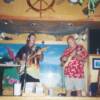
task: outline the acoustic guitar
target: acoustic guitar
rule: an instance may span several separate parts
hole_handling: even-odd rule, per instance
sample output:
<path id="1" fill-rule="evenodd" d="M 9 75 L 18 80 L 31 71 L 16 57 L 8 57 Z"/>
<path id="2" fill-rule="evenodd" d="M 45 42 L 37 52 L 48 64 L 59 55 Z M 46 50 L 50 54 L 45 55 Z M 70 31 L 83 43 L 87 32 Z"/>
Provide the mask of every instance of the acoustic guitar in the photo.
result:
<path id="1" fill-rule="evenodd" d="M 37 62 L 37 58 L 39 54 L 39 52 L 43 52 L 47 50 L 49 48 L 47 47 L 43 47 L 45 48 L 40 48 L 36 53 L 32 54 L 32 53 L 29 55 L 26 63 L 27 68 L 26 72 L 28 72 L 26 73 L 35 78 L 38 78 L 39 74 L 39 64 Z M 20 75 L 24 73 L 25 69 L 25 61 L 20 61 L 23 62 L 21 64 L 20 73 L 19 71 Z M 33 63 L 32 61 L 34 57 L 35 62 Z"/>
<path id="2" fill-rule="evenodd" d="M 64 69 L 67 65 L 68 67 L 68 65 L 71 60 L 76 54 L 75 50 L 74 53 L 73 51 L 69 57 L 64 57 L 63 61 L 61 61 L 61 65 Z"/>
<path id="3" fill-rule="evenodd" d="M 47 45 L 46 47 L 38 49 L 37 52 L 33 53 L 31 53 L 28 57 L 27 61 L 27 65 L 30 66 L 32 63 L 32 59 L 36 57 L 36 58 L 40 56 L 38 55 L 41 55 L 41 52 L 43 52 L 47 50 L 48 49 Z"/>

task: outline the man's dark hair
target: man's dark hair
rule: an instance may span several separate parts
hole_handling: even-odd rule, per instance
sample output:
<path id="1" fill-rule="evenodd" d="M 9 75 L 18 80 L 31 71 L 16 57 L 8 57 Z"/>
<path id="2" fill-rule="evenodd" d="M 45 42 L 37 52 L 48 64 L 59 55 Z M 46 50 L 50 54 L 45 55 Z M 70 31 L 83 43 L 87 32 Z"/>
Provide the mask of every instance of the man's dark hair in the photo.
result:
<path id="1" fill-rule="evenodd" d="M 31 36 L 37 37 L 36 36 L 34 33 L 30 33 L 27 38 L 27 43 L 28 43 Z"/>

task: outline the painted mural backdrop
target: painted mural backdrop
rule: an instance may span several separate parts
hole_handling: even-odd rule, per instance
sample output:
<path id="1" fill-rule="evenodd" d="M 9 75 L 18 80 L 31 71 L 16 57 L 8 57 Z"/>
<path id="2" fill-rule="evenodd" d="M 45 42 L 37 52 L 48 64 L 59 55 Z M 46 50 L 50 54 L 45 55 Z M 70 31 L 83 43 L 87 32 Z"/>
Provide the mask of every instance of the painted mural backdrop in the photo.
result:
<path id="1" fill-rule="evenodd" d="M 64 37 L 60 36 L 61 37 L 57 38 L 55 36 L 43 34 L 36 34 L 37 38 L 36 45 L 40 47 L 41 48 L 47 47 L 47 48 L 44 52 L 44 56 L 42 61 L 40 63 L 40 82 L 44 84 L 46 87 L 50 88 L 54 88 L 58 89 L 57 92 L 58 93 L 62 93 L 62 90 L 64 93 L 64 85 L 63 68 L 61 67 L 60 58 L 66 47 L 67 48 L 68 46 L 66 42 L 66 38 L 70 35 L 62 36 Z M 14 34 L 1 34 L 0 43 L 0 61 L 1 65 L 3 63 L 15 63 L 15 58 L 16 55 L 20 48 L 26 43 L 26 39 L 28 34 L 18 34 L 20 35 Z M 16 67 L 12 68 L 10 66 L 9 68 L 5 66 L 6 67 L 3 67 L 4 74 L 3 75 L 3 82 L 2 80 L 3 86 L 3 94 L 7 94 L 8 93 L 9 95 L 13 95 L 13 87 L 14 83 L 15 83 L 19 81 L 19 75 Z M 84 45 L 87 49 L 87 36 L 84 32 L 84 34 L 73 34 L 77 42 L 78 43 Z M 33 70 L 33 76 L 35 76 L 36 70 Z M 12 62 L 12 58 L 13 60 L 14 62 Z M 6 38 L 2 37 L 5 36 Z M 43 42 L 44 40 L 44 44 Z M 12 89 L 12 93 L 11 91 Z M 85 68 L 86 70 L 86 67 Z M 86 79 L 87 81 L 87 78 Z"/>

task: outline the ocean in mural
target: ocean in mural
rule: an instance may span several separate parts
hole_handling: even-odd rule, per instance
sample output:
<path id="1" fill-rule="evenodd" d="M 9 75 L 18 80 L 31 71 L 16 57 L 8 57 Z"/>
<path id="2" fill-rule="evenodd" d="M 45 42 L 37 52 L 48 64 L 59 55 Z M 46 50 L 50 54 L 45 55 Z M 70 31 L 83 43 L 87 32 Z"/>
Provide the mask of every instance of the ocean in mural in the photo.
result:
<path id="1" fill-rule="evenodd" d="M 45 46 L 43 47 L 47 46 L 48 48 L 44 53 L 44 57 L 43 61 L 40 62 L 40 79 L 41 83 L 43 83 L 49 87 L 62 87 L 64 85 L 63 82 L 64 84 L 63 79 L 63 70 L 61 66 L 60 65 L 60 57 L 63 52 L 66 47 L 67 49 L 67 46 L 62 44 L 46 44 L 44 45 L 40 44 L 36 44 L 41 47 Z M 14 57 L 18 51 L 24 44 L 0 44 L 0 63 L 3 63 L 1 62 L 6 63 L 4 62 L 9 61 L 9 56 L 7 48 L 10 48 L 14 53 Z"/>

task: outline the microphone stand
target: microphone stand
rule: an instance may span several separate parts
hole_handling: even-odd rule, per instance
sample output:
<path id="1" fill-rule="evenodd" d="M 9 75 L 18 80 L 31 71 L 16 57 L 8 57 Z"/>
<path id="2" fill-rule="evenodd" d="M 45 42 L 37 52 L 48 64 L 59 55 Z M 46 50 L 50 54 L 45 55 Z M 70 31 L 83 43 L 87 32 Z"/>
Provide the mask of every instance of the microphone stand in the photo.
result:
<path id="1" fill-rule="evenodd" d="M 62 92 L 57 95 L 60 96 L 66 96 L 65 92 L 64 94 L 63 92 L 65 88 L 65 83 L 64 70 L 62 66 L 61 68 L 61 80 L 62 84 L 61 89 L 62 87 Z"/>
<path id="2" fill-rule="evenodd" d="M 23 90 L 25 93 L 26 81 L 27 69 L 27 61 L 29 52 L 28 54 L 27 52 L 26 56 L 25 63 L 24 76 L 24 81 L 23 88 L 24 88 Z"/>

